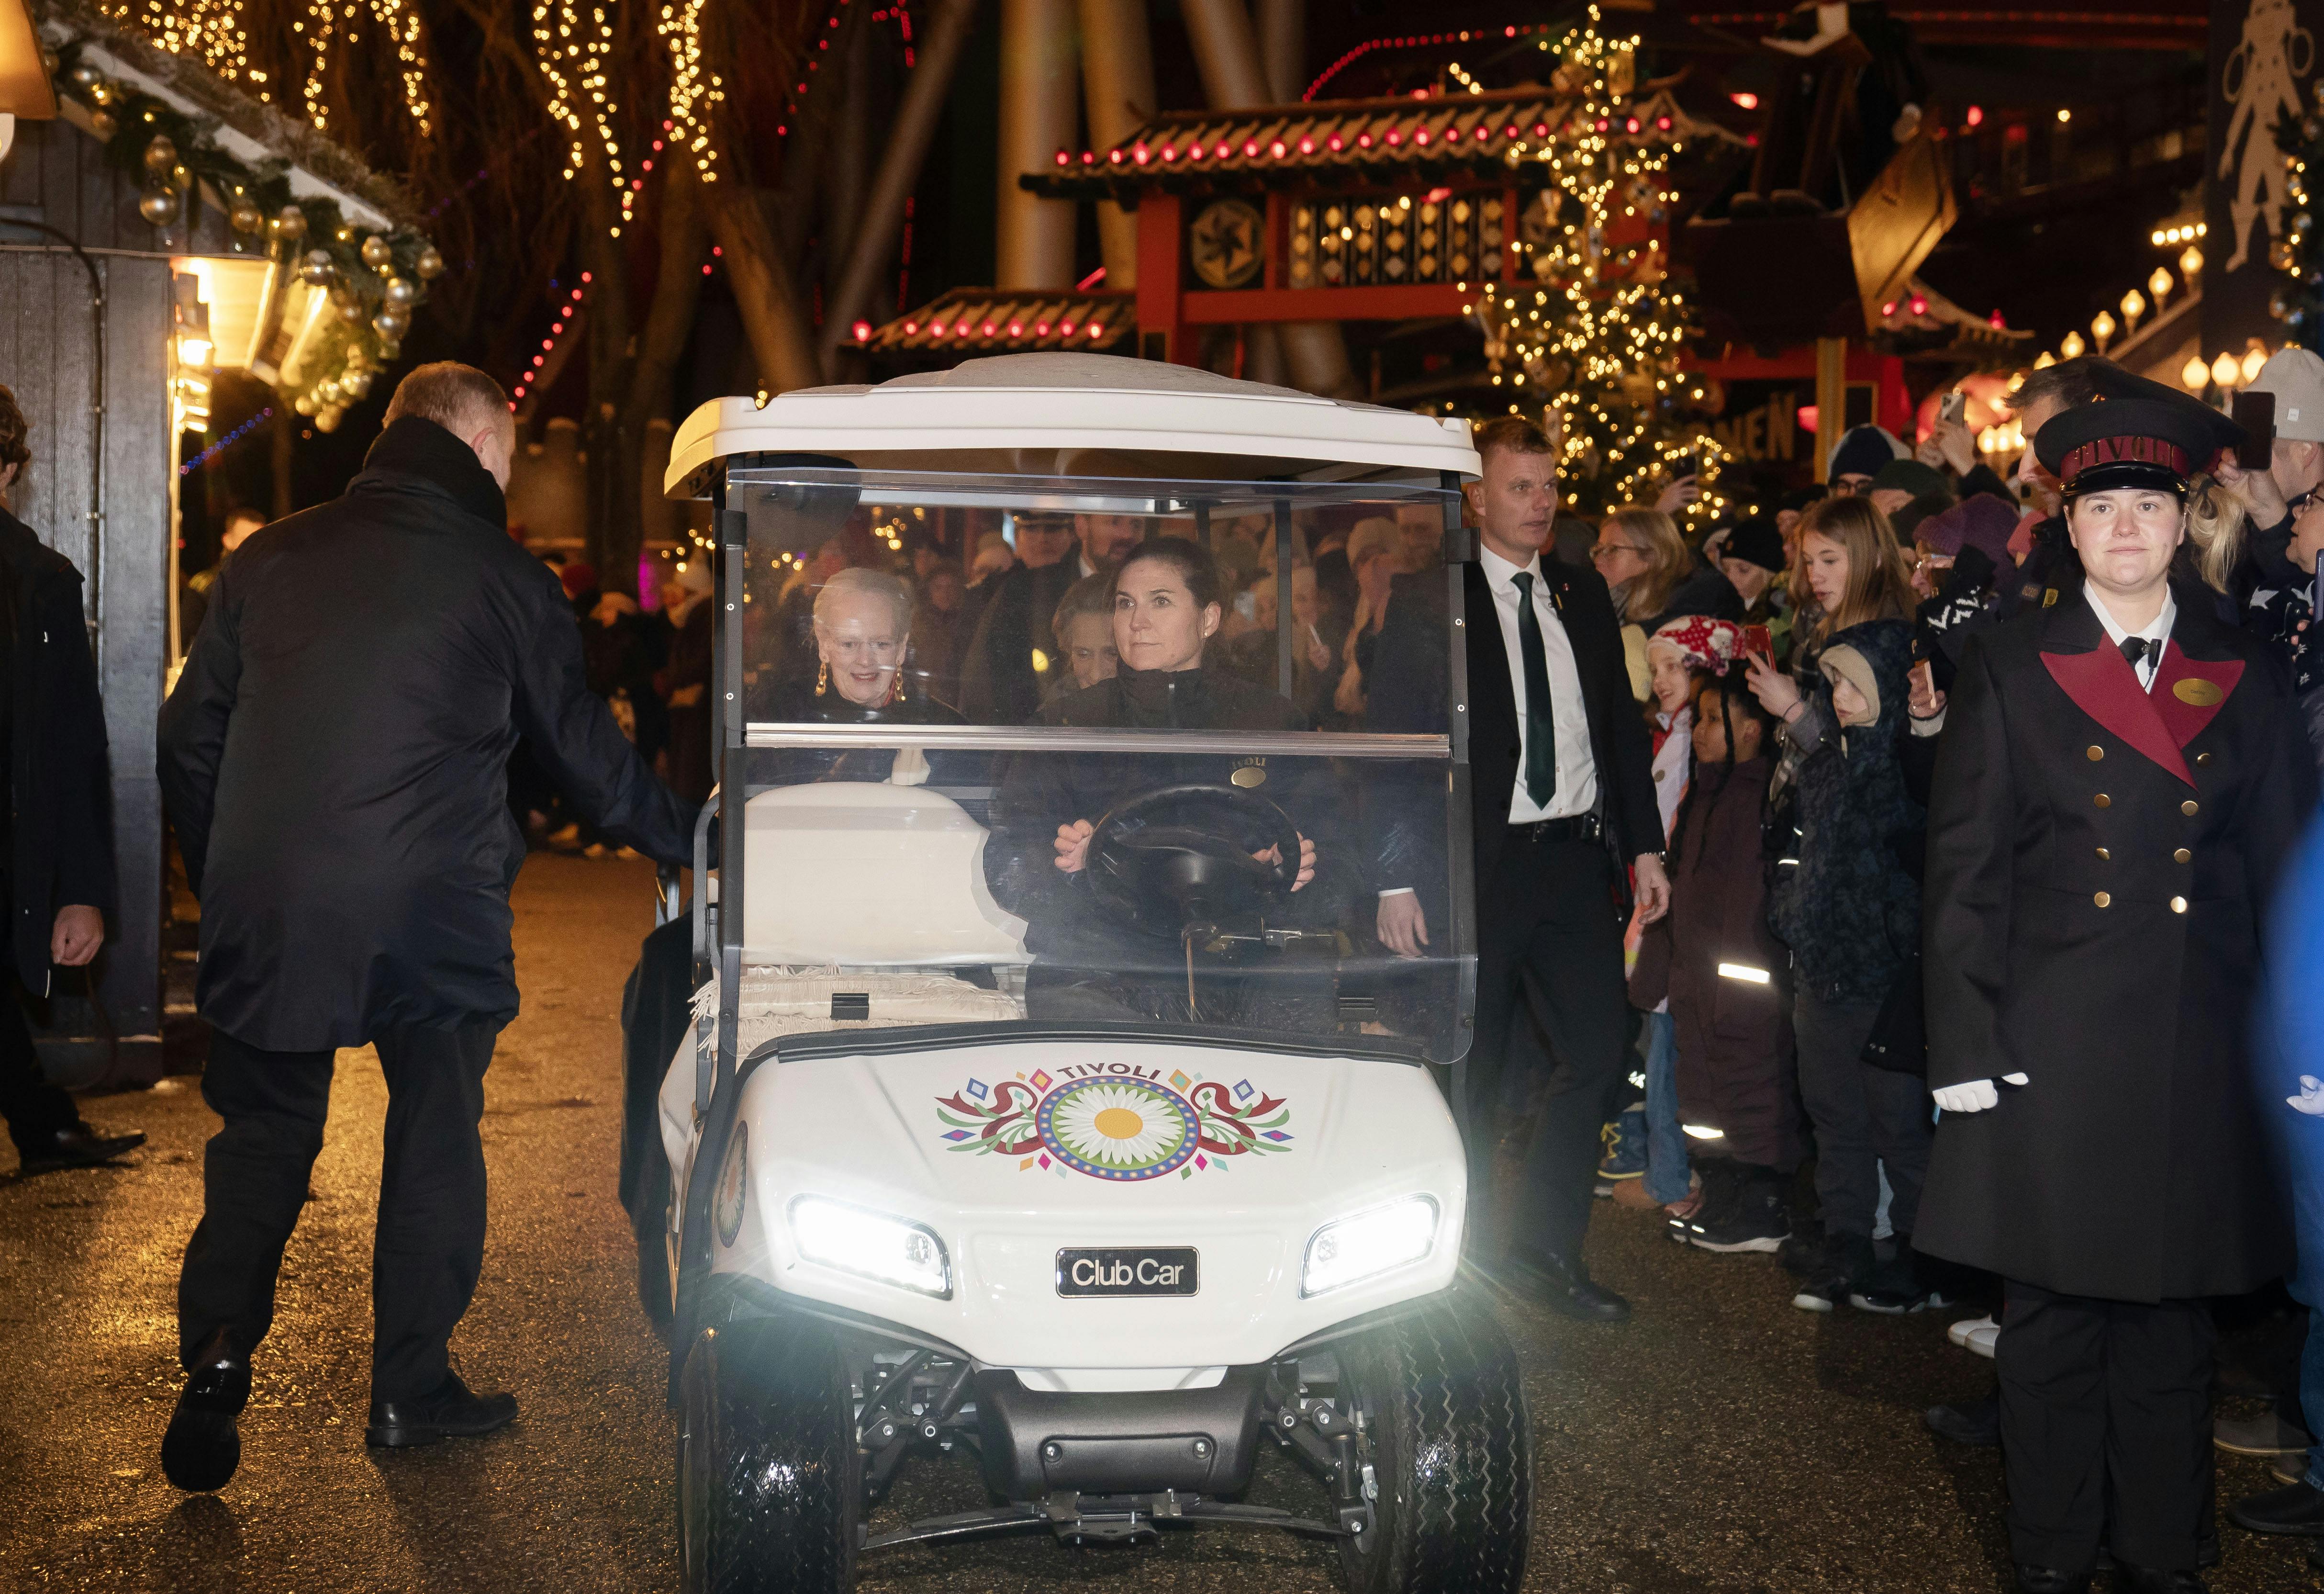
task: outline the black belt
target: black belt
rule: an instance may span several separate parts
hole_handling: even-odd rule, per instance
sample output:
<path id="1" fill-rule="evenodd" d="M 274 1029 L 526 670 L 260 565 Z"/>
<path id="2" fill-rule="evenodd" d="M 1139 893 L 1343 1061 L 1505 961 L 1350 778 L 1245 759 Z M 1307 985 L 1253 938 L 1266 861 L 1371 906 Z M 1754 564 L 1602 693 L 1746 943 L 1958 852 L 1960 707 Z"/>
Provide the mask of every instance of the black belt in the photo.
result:
<path id="1" fill-rule="evenodd" d="M 1596 811 L 1574 816 L 1510 825 L 1508 832 L 1512 839 L 1539 843 L 1572 842 L 1597 842 L 1605 833 L 1601 818 Z"/>

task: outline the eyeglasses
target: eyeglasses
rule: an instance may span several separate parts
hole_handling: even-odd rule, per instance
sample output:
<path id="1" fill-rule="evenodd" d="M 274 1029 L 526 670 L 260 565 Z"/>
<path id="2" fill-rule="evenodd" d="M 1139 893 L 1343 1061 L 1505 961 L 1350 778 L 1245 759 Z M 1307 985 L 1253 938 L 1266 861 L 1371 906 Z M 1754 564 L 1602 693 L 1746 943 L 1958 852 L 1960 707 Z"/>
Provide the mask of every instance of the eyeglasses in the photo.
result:
<path id="1" fill-rule="evenodd" d="M 2296 517 L 2319 502 L 2319 488 L 2310 488 L 2297 495 L 2287 500 L 2287 508 L 2290 514 Z"/>
<path id="2" fill-rule="evenodd" d="M 1637 545 L 1623 543 L 1600 543 L 1592 547 L 1591 557 L 1593 563 L 1602 562 L 1617 553 L 1628 552 L 1645 558 L 1647 551 Z"/>

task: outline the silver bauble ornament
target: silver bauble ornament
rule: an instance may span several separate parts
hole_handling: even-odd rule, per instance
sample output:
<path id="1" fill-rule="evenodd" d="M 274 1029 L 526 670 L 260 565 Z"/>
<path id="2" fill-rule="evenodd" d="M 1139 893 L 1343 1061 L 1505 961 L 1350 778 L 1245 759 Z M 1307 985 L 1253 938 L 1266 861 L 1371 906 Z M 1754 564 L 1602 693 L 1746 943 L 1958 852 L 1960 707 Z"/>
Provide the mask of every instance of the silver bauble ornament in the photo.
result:
<path id="1" fill-rule="evenodd" d="M 311 286 L 323 287 L 330 283 L 335 273 L 335 268 L 330 255 L 325 251 L 318 249 L 308 253 L 300 263 L 298 273 L 301 281 Z"/>
<path id="2" fill-rule="evenodd" d="M 69 74 L 69 80 L 78 87 L 85 89 L 95 87 L 100 80 L 100 74 L 93 68 L 84 63 L 76 65 Z"/>
<path id="3" fill-rule="evenodd" d="M 341 391 L 349 398 L 359 400 L 366 396 L 373 384 L 373 375 L 366 370 L 350 368 L 340 380 Z"/>
<path id="4" fill-rule="evenodd" d="M 234 231 L 242 234 L 256 234 L 264 227 L 264 217 L 256 206 L 246 199 L 237 199 L 229 210 L 229 222 Z"/>
<path id="5" fill-rule="evenodd" d="M 383 340 L 392 341 L 399 339 L 409 325 L 408 316 L 392 309 L 383 310 L 373 319 L 372 324 L 374 330 Z"/>
<path id="6" fill-rule="evenodd" d="M 414 269 L 422 280 L 431 280 L 440 274 L 446 267 L 443 258 L 436 247 L 432 244 L 423 247 L 416 258 Z"/>
<path id="7" fill-rule="evenodd" d="M 368 313 L 365 307 L 360 300 L 350 297 L 338 306 L 338 313 L 342 320 L 353 325 L 363 321 Z"/>
<path id="8" fill-rule="evenodd" d="M 115 118 L 108 112 L 100 109 L 91 113 L 89 119 L 92 132 L 99 138 L 109 141 L 117 131 L 118 125 Z"/>
<path id="9" fill-rule="evenodd" d="M 274 236 L 286 241 L 294 241 L 305 236 L 307 229 L 307 221 L 302 210 L 296 204 L 284 206 L 270 226 L 270 231 Z"/>
<path id="10" fill-rule="evenodd" d="M 177 162 L 177 152 L 173 144 L 166 135 L 156 134 L 148 144 L 143 153 L 143 163 L 149 172 L 159 174 L 171 169 Z"/>
<path id="11" fill-rule="evenodd" d="M 315 391 L 318 403 L 326 406 L 337 404 L 342 396 L 341 387 L 337 380 L 327 378 L 318 384 Z"/>
<path id="12" fill-rule="evenodd" d="M 383 338 L 379 345 L 378 353 L 380 359 L 383 362 L 392 362 L 400 357 L 400 342 L 394 339 Z"/>
<path id="13" fill-rule="evenodd" d="M 392 250 L 386 238 L 377 234 L 364 237 L 361 246 L 361 258 L 365 264 L 376 268 L 391 264 L 392 258 Z"/>
<path id="14" fill-rule="evenodd" d="M 140 199 L 138 207 L 140 213 L 148 222 L 160 227 L 172 220 L 178 212 L 179 203 L 176 195 L 165 190 L 148 190 Z"/>
<path id="15" fill-rule="evenodd" d="M 312 416 L 316 410 L 316 402 L 312 394 L 302 393 L 294 398 L 292 406 L 295 412 L 302 416 Z"/>
<path id="16" fill-rule="evenodd" d="M 383 286 L 383 295 L 388 304 L 401 309 L 408 309 L 416 300 L 416 289 L 409 280 L 400 277 L 389 277 Z"/>

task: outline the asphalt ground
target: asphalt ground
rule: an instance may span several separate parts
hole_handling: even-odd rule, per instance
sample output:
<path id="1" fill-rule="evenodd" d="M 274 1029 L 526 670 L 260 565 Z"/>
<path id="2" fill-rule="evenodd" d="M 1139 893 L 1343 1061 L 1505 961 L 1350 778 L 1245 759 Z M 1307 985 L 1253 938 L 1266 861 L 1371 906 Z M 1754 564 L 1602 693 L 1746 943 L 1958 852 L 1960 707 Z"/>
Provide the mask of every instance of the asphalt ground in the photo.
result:
<path id="1" fill-rule="evenodd" d="M 516 1426 L 492 1439 L 392 1453 L 366 1452 L 370 1245 L 384 1093 L 375 1058 L 343 1052 L 312 1200 L 288 1250 L 275 1330 L 258 1355 L 240 1475 L 217 1497 L 180 1497 L 161 1476 L 156 1449 L 178 1388 L 173 1319 L 175 1268 L 200 1208 L 200 1146 L 214 1125 L 192 1076 L 86 1105 L 94 1120 L 145 1128 L 152 1142 L 121 1167 L 0 1177 L 0 1588 L 322 1594 L 333 1590 L 656 1590 L 676 1587 L 671 1421 L 663 1402 L 666 1354 L 636 1305 L 631 1238 L 616 1198 L 620 990 L 651 911 L 647 867 L 536 854 L 515 892 L 522 1015 L 504 1035 L 487 1085 L 493 1225 L 483 1284 L 454 1348 L 472 1385 L 514 1389 L 524 1404 Z M 1800 1312 L 1772 1258 L 1721 1258 L 1670 1246 L 1652 1216 L 1600 1204 L 1590 1246 L 1594 1272 L 1635 1302 L 1628 1327 L 1587 1327 L 1522 1310 L 1503 1314 L 1524 1358 L 1536 1433 L 1536 1509 L 1528 1588 L 1589 1594 L 1787 1594 L 1794 1590 L 1992 1591 L 2008 1585 L 1997 1452 L 1948 1446 L 1921 1425 L 1923 1407 L 1988 1391 L 1991 1367 L 1945 1343 L 1945 1312 L 1904 1320 Z M 1270 1534 L 1179 1532 L 1146 1549 L 1065 1550 L 1042 1536 L 895 1553 L 866 1563 L 866 1594 L 1046 1589 L 1301 1591 L 1337 1588 L 1327 1548 Z M 2210 1586 L 2227 1594 L 2315 1588 L 2297 1541 L 2260 1539 L 2223 1524 L 2225 1562 Z M 909 1472 L 878 1523 L 983 1503 L 965 1467 Z M 1253 1497 L 1314 1508 L 1321 1492 L 1270 1454 Z M 2259 1462 L 2221 1457 L 2221 1500 L 2273 1486 Z"/>

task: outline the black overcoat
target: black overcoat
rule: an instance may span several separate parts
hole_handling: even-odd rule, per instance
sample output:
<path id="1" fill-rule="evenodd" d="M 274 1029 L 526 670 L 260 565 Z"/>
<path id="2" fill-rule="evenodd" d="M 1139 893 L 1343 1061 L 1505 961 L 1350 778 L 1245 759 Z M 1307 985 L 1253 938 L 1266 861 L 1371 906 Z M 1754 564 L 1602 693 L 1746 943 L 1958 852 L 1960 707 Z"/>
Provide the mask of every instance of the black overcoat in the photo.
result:
<path id="1" fill-rule="evenodd" d="M 586 682 L 576 619 L 555 575 L 508 538 L 502 494 L 469 449 L 436 422 L 405 417 L 383 432 L 344 496 L 254 532 L 220 577 L 208 618 L 160 717 L 160 780 L 201 912 L 198 1009 L 216 1027 L 260 1050 L 302 1051 L 362 1044 L 388 1026 L 507 1022 L 517 1011 L 508 895 L 525 852 L 506 803 L 506 765 L 519 734 L 585 818 L 613 837 L 669 864 L 687 861 L 691 813 L 648 772 Z"/>
<path id="2" fill-rule="evenodd" d="M 2025 1073 L 1992 1110 L 1941 1118 L 1914 1240 L 1920 1249 L 2061 1293 L 2140 1302 L 2247 1292 L 2291 1268 L 2290 1213 L 2258 1124 L 2246 1044 L 2269 898 L 2315 802 L 2315 781 L 2280 666 L 2258 641 L 2218 624 L 2206 589 L 2176 588 L 2176 620 L 2152 691 L 2144 690 L 2080 590 L 1977 635 L 1964 653 L 1942 736 L 1930 803 L 1923 924 L 1930 1087 Z"/>
<path id="3" fill-rule="evenodd" d="M 0 508 L 0 598 L 9 626 L 10 807 L 8 885 L 12 920 L 8 946 L 23 984 L 39 995 L 49 990 L 52 927 L 58 908 L 88 904 L 112 919 L 116 904 L 106 730 L 83 606 L 81 575 L 68 558 L 42 543 L 35 533 Z"/>

